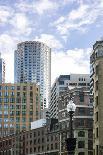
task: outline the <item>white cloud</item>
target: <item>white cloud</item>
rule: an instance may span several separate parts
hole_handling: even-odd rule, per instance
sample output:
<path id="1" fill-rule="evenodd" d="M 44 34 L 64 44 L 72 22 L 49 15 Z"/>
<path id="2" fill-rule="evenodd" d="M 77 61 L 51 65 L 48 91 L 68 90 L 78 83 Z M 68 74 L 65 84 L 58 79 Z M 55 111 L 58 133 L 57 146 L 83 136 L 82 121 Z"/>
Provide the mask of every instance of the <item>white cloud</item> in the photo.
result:
<path id="1" fill-rule="evenodd" d="M 40 37 L 36 37 L 35 40 L 41 41 L 45 43 L 51 48 L 56 49 L 54 48 L 59 49 L 63 47 L 62 43 L 58 40 L 57 40 L 55 36 L 50 34 L 41 34 Z"/>
<path id="2" fill-rule="evenodd" d="M 75 9 L 70 12 L 67 15 L 59 17 L 59 19 L 54 22 L 54 26 L 56 26 L 57 30 L 63 35 L 71 31 L 72 30 L 78 30 L 82 32 L 86 32 L 85 31 L 88 27 L 88 25 L 95 23 L 97 19 L 101 17 L 102 16 L 103 18 L 103 8 L 102 3 L 99 2 L 101 1 L 97 1 L 93 3 L 89 4 L 88 3 L 84 4 L 83 1 L 82 1 L 77 9 Z"/>
<path id="3" fill-rule="evenodd" d="M 69 19 L 71 20 L 75 20 L 83 18 L 87 12 L 88 8 L 88 5 L 80 5 L 80 7 L 76 10 L 72 10 L 69 15 Z"/>
<path id="4" fill-rule="evenodd" d="M 50 0 L 41 0 L 36 3 L 34 1 L 34 9 L 37 9 L 35 10 L 39 13 L 37 14 L 42 14 L 46 11 L 54 10 L 58 8 L 58 3 L 54 2 Z"/>
<path id="5" fill-rule="evenodd" d="M 59 5 L 60 4 L 54 1 L 48 0 L 38 0 L 36 1 L 32 1 L 31 3 L 26 1 L 21 1 L 21 3 L 16 3 L 15 7 L 16 6 L 21 12 L 28 12 L 29 11 L 34 12 L 40 15 L 44 14 L 45 12 L 49 12 L 53 10 L 53 11 L 57 9 L 58 9 Z"/>
<path id="6" fill-rule="evenodd" d="M 69 50 L 65 52 L 52 52 L 52 62 L 51 60 L 52 64 L 51 66 L 52 74 L 51 72 L 52 78 L 52 84 L 56 78 L 57 77 L 61 74 L 79 73 L 83 74 L 84 73 L 89 73 L 89 60 L 91 49 L 89 48 L 87 49 L 75 49 Z"/>
<path id="7" fill-rule="evenodd" d="M 30 23 L 31 25 L 30 20 L 28 20 L 27 16 L 23 13 L 16 13 L 13 17 L 10 22 L 13 27 L 14 27 L 13 32 L 16 34 L 20 35 L 21 34 L 28 35 L 32 32 L 31 31 Z"/>
<path id="8" fill-rule="evenodd" d="M 13 10 L 9 7 L 5 6 L 0 6 L 0 24 L 4 24 L 8 23 L 10 18 L 13 14 Z"/>
<path id="9" fill-rule="evenodd" d="M 15 49 L 15 45 L 17 41 L 16 38 L 13 37 L 7 34 L 4 34 L 0 35 L 0 52 L 3 53 L 12 53 L 12 50 Z"/>

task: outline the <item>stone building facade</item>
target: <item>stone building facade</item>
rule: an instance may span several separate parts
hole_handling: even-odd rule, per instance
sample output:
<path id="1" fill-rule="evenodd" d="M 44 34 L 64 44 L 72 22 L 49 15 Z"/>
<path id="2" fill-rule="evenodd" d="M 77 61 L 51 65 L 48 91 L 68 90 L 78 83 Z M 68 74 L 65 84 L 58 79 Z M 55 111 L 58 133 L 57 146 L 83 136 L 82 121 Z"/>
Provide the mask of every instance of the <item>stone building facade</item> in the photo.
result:
<path id="1" fill-rule="evenodd" d="M 93 97 L 94 96 L 90 95 L 90 92 L 88 88 L 75 88 L 71 90 L 68 89 L 67 92 L 65 92 L 61 93 L 61 95 L 58 100 L 59 115 L 59 123 L 61 124 L 62 128 L 68 129 L 68 131 L 63 132 L 63 134 L 61 133 L 62 140 L 64 136 L 64 141 L 62 145 L 64 146 L 66 137 L 69 137 L 69 115 L 67 111 L 67 105 L 72 97 L 73 102 L 76 104 L 76 110 L 74 114 L 74 121 L 73 119 L 74 125 L 74 134 L 75 138 L 77 138 L 76 146 L 75 155 L 92 155 L 93 153 L 93 138 L 92 140 L 93 132 Z M 65 147 L 62 147 L 64 151 L 63 152 L 65 151 Z"/>
<path id="2" fill-rule="evenodd" d="M 97 41 L 93 46 L 93 50 L 90 57 L 91 74 L 91 80 L 90 84 L 91 94 L 93 94 L 94 98 L 94 115 L 93 120 L 94 118 L 93 133 L 93 141 L 94 155 L 102 155 L 103 153 L 103 135 L 102 137 L 103 129 L 103 41 L 101 40 L 102 41 Z"/>

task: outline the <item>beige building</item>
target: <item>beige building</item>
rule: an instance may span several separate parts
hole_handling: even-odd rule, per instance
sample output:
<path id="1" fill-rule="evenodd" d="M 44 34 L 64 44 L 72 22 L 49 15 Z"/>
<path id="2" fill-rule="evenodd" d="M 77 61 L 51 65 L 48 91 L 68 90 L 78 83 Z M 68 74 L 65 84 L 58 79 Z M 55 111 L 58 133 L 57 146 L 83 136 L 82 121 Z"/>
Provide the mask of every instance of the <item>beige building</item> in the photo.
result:
<path id="1" fill-rule="evenodd" d="M 93 141 L 94 155 L 103 155 L 103 135 L 102 137 L 103 133 L 103 41 L 97 41 L 93 46 L 93 50 L 91 54 L 90 60 L 91 68 L 91 82 L 90 89 L 91 87 L 91 92 L 94 96 L 94 119 L 93 136 L 94 137 Z"/>
<path id="2" fill-rule="evenodd" d="M 39 86 L 36 84 L 30 83 L 26 83 L 14 84 L 8 83 L 10 84 L 4 83 L 6 84 L 0 84 L 0 135 L 1 137 L 10 134 L 16 133 L 23 130 L 29 130 L 30 128 L 30 122 L 40 119 L 40 99 Z"/>

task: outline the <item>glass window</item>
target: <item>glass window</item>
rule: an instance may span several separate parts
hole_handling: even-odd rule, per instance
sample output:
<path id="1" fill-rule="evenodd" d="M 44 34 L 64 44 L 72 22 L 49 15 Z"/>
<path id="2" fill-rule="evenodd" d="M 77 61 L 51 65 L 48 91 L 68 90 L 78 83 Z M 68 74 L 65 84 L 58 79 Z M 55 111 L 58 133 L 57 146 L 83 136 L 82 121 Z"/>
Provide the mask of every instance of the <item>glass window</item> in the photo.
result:
<path id="1" fill-rule="evenodd" d="M 3 99 L 1 97 L 0 99 L 0 103 L 2 103 Z"/>
<path id="2" fill-rule="evenodd" d="M 17 86 L 17 90 L 20 90 L 20 86 Z"/>
<path id="3" fill-rule="evenodd" d="M 0 96 L 2 96 L 2 92 L 0 92 Z"/>
<path id="4" fill-rule="evenodd" d="M 15 88 L 15 86 L 11 86 L 11 90 L 14 90 Z"/>
<path id="5" fill-rule="evenodd" d="M 80 102 L 84 102 L 84 92 L 79 92 L 79 96 Z"/>
<path id="6" fill-rule="evenodd" d="M 78 155 L 85 155 L 85 152 L 79 152 Z"/>
<path id="7" fill-rule="evenodd" d="M 14 96 L 14 92 L 11 92 L 11 96 Z"/>
<path id="8" fill-rule="evenodd" d="M 78 148 L 85 148 L 85 141 L 78 141 Z"/>
<path id="9" fill-rule="evenodd" d="M 78 137 L 85 137 L 85 132 L 83 131 L 79 131 L 78 133 Z"/>
<path id="10" fill-rule="evenodd" d="M 7 90 L 8 90 L 8 86 L 5 86 L 4 89 Z"/>

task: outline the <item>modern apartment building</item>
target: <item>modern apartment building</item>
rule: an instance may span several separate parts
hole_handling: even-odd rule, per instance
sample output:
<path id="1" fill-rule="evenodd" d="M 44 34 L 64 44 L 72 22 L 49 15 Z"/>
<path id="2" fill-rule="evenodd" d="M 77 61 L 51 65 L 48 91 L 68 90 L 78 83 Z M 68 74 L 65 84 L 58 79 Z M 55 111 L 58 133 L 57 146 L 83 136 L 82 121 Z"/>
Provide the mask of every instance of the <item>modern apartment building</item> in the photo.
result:
<path id="1" fill-rule="evenodd" d="M 94 155 L 102 155 L 103 153 L 103 135 L 102 137 L 103 129 L 103 41 L 96 41 L 96 42 L 93 46 L 93 50 L 90 57 L 91 73 L 91 84 L 90 82 L 91 93 L 93 94 L 94 98 L 94 118 L 93 116 L 94 120 L 93 133 L 93 141 Z"/>
<path id="2" fill-rule="evenodd" d="M 58 100 L 58 108 L 59 112 L 58 117 L 59 120 L 58 120 L 61 125 L 61 127 L 65 129 L 63 133 L 61 133 L 62 145 L 61 143 L 62 152 L 64 152 L 66 148 L 65 147 L 65 141 L 66 137 L 69 137 L 69 115 L 67 111 L 67 104 L 69 104 L 70 99 L 72 96 L 73 102 L 74 102 L 76 106 L 76 110 L 75 112 L 73 121 L 74 125 L 74 137 L 77 138 L 76 143 L 75 155 L 93 155 L 93 118 L 93 97 L 94 96 L 90 95 L 90 91 L 89 89 L 84 87 L 85 88 L 75 88 L 70 90 L 68 89 L 67 91 L 63 92 L 62 91 Z"/>
<path id="3" fill-rule="evenodd" d="M 51 101 L 49 105 L 50 117 L 53 118 L 57 118 L 58 120 L 58 98 L 60 94 L 60 92 L 62 92 L 66 91 L 67 88 L 71 89 L 77 87 L 89 87 L 90 79 L 89 74 L 72 74 L 68 75 L 60 75 L 55 81 L 52 87 L 51 92 Z"/>
<path id="4" fill-rule="evenodd" d="M 40 84 L 41 103 L 41 109 L 43 109 L 48 106 L 48 105 L 50 101 L 50 97 L 51 79 L 51 50 L 48 46 L 41 42 L 35 41 L 28 41 L 20 43 L 17 46 L 17 50 L 15 51 L 14 72 L 14 76 L 15 82 L 19 83 L 28 82 L 35 82 Z"/>
<path id="5" fill-rule="evenodd" d="M 15 84 L 11 84 L 3 83 L 5 84 L 0 84 L 0 137 L 1 137 L 12 134 L 17 133 L 23 130 L 29 130 L 31 126 L 31 122 L 36 120 L 39 119 L 40 119 L 40 92 L 39 87 L 37 84 L 33 83 L 25 83 Z"/>
<path id="6" fill-rule="evenodd" d="M 0 56 L 0 83 L 4 83 L 5 81 L 5 62 L 1 57 L 1 53 Z"/>

